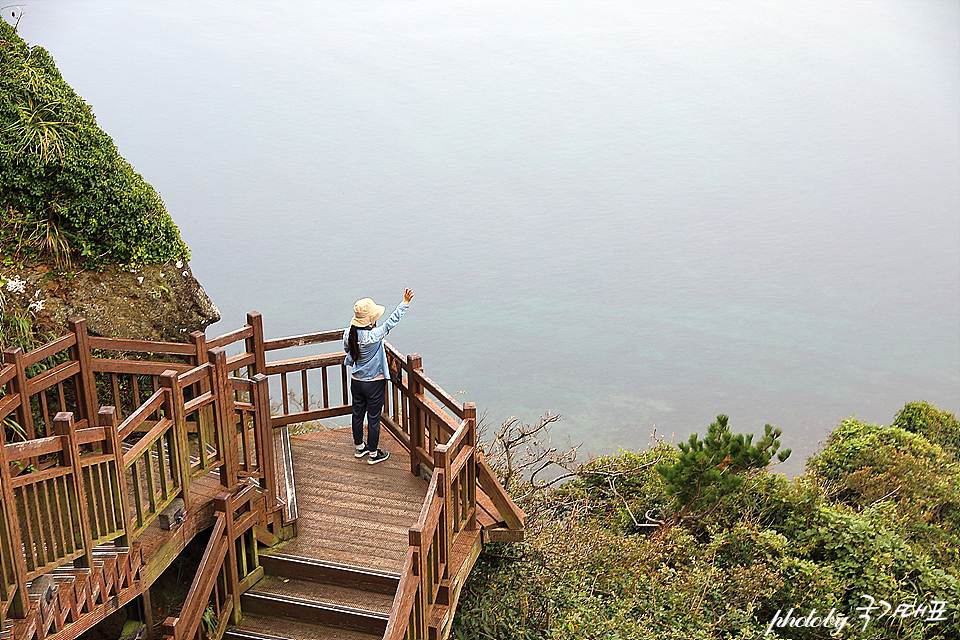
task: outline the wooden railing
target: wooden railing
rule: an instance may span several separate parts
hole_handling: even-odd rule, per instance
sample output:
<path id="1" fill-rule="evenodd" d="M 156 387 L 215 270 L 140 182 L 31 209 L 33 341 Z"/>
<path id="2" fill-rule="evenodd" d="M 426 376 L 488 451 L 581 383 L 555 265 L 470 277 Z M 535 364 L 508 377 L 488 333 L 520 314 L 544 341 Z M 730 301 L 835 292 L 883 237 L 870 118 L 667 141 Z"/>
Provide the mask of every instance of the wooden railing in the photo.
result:
<path id="1" fill-rule="evenodd" d="M 167 618 L 163 625 L 163 639 L 168 640 L 203 640 L 222 637 L 228 623 L 240 621 L 240 594 L 264 575 L 257 557 L 257 550 L 252 531 L 261 514 L 255 505 L 257 486 L 248 484 L 236 494 L 221 493 L 215 501 L 217 518 L 194 581 L 185 599 L 180 616 Z M 248 537 L 249 544 L 236 545 L 234 541 Z M 237 553 L 238 545 L 245 553 Z"/>
<path id="2" fill-rule="evenodd" d="M 385 342 L 389 355 L 400 363 L 400 381 L 388 381 L 382 423 L 410 453 L 410 473 L 431 477 L 420 518 L 409 530 L 409 547 L 385 638 L 427 638 L 432 606 L 441 606 L 436 599 L 443 582 L 449 584 L 457 568 L 448 563 L 461 536 L 477 531 L 477 485 L 483 487 L 512 528 L 522 529 L 524 514 L 513 504 L 477 450 L 476 409 L 473 403 L 461 404 L 423 373 L 422 358 L 415 353 L 405 357 Z M 348 374 L 342 345 L 343 329 L 262 341 L 259 315 L 250 315 L 247 326 L 215 342 L 222 347 L 244 341 L 245 351 L 229 360 L 238 365 L 255 365 L 280 389 L 281 401 L 271 419 L 273 429 L 284 430 L 291 424 L 352 414 L 348 391 Z M 331 343 L 330 352 L 268 361 L 258 354 L 277 351 Z M 315 398 L 311 393 L 312 388 L 320 395 Z"/>
<path id="3" fill-rule="evenodd" d="M 70 320 L 70 333 L 25 355 L 18 349 L 6 349 L 0 379 L 0 475 L 0 630 L 5 616 L 20 618 L 28 614 L 27 581 L 71 562 L 78 567 L 91 566 L 95 546 L 111 541 L 124 547 L 131 546 L 157 516 L 178 497 L 192 510 L 191 483 L 215 471 L 225 492 L 216 500 L 217 522 L 199 573 L 179 618 L 166 621 L 165 634 L 174 639 L 198 638 L 205 612 L 219 638 L 227 622 L 240 616 L 239 594 L 262 574 L 256 555 L 255 528 L 277 537 L 297 515 L 289 455 L 286 429 L 292 424 L 350 415 L 347 368 L 342 347 L 343 329 L 264 341 L 260 314 L 250 313 L 245 326 L 208 341 L 203 333 L 191 333 L 189 345 L 88 337 L 83 319 Z M 385 638 L 426 638 L 434 607 L 451 607 L 449 591 L 457 571 L 454 550 L 462 540 L 477 540 L 477 486 L 490 498 L 510 528 L 523 528 L 523 515 L 505 493 L 477 448 L 476 408 L 472 403 L 461 404 L 425 375 L 420 355 L 402 356 L 387 343 L 389 355 L 400 362 L 400 380 L 388 382 L 382 423 L 410 453 L 410 472 L 430 479 L 419 520 L 409 529 L 409 548 Z M 328 353 L 267 360 L 267 353 L 333 342 Z M 270 406 L 271 386 L 280 396 L 273 413 Z M 22 441 L 6 443 L 4 433 L 9 431 Z"/>
<path id="4" fill-rule="evenodd" d="M 482 487 L 511 529 L 523 529 L 524 515 L 510 499 L 477 449 L 476 405 L 460 403 L 424 374 L 422 358 L 415 353 L 405 357 L 385 342 L 389 355 L 400 363 L 400 381 L 388 381 L 382 423 L 409 452 L 411 474 L 431 477 L 420 518 L 409 530 L 409 547 L 385 638 L 427 638 L 432 607 L 451 605 L 438 603 L 437 597 L 442 584 L 450 585 L 456 567 L 449 566 L 454 548 L 462 536 L 477 532 L 477 486 Z M 280 391 L 279 407 L 275 407 L 270 422 L 276 439 L 285 434 L 288 425 L 352 414 L 348 391 L 348 374 L 342 344 L 344 329 L 264 340 L 260 314 L 249 314 L 247 326 L 208 342 L 221 348 L 243 343 L 243 351 L 228 360 L 229 370 L 249 367 L 266 375 Z M 331 343 L 329 352 L 267 361 L 267 353 Z"/>
<path id="5" fill-rule="evenodd" d="M 27 595 L 28 582 L 66 567 L 96 569 L 95 548 L 111 541 L 124 550 L 135 542 L 166 507 L 179 497 L 190 510 L 190 482 L 215 471 L 227 492 L 236 492 L 249 481 L 261 483 L 263 491 L 248 493 L 243 527 L 235 528 L 230 520 L 230 546 L 255 551 L 254 522 L 264 524 L 266 510 L 260 495 L 276 495 L 275 464 L 272 439 L 263 435 L 269 428 L 269 395 L 263 374 L 240 380 L 229 379 L 225 352 L 218 348 L 208 349 L 203 333 L 192 334 L 190 345 L 90 337 L 82 319 L 71 319 L 70 333 L 26 354 L 18 348 L 6 349 L 0 373 L 0 546 L 0 633 L 7 618 L 23 620 L 39 614 Z M 237 560 L 241 568 L 229 574 L 239 580 L 248 573 L 249 551 Z M 146 585 L 123 584 L 128 594 L 115 594 L 121 601 L 140 593 Z M 28 633 L 43 639 L 46 628 L 33 624 Z M 96 603 L 88 598 L 88 610 Z"/>

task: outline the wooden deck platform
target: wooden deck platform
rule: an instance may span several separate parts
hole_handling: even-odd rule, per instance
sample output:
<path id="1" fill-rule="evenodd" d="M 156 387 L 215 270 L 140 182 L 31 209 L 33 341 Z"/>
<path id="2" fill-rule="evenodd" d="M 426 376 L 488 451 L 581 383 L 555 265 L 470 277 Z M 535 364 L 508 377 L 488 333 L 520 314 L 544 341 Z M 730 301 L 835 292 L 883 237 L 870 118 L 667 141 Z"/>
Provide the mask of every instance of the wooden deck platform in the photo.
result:
<path id="1" fill-rule="evenodd" d="M 196 331 L 187 345 L 89 336 L 83 319 L 70 319 L 70 333 L 28 352 L 6 348 L 0 368 L 0 420 L 23 429 L 16 441 L 8 442 L 9 428 L 0 430 L 0 640 L 74 640 L 120 606 L 147 629 L 153 629 L 149 589 L 201 530 L 211 533 L 179 615 L 162 620 L 163 640 L 347 638 L 439 640 L 449 633 L 459 594 L 484 542 L 520 540 L 524 518 L 484 459 L 477 437 L 475 404 L 458 402 L 424 374 L 422 357 L 385 346 L 400 373 L 388 382 L 380 447 L 392 456 L 376 466 L 356 456 L 349 428 L 289 437 L 288 425 L 349 415 L 348 370 L 341 348 L 342 329 L 264 340 L 261 315 L 252 312 L 243 327 L 210 340 Z M 268 360 L 267 353 L 328 343 L 327 352 Z M 282 407 L 272 406 L 270 388 L 280 386 Z M 172 532 L 159 524 L 174 519 Z"/>
<path id="2" fill-rule="evenodd" d="M 385 428 L 381 432 L 380 448 L 391 452 L 388 460 L 371 466 L 366 458 L 355 458 L 351 429 L 344 428 L 290 437 L 290 443 L 298 505 L 297 537 L 260 554 L 266 575 L 243 596 L 243 620 L 227 631 L 226 640 L 270 637 L 294 640 L 313 638 L 344 640 L 381 638 L 385 629 L 409 545 L 409 529 L 419 518 L 429 483 L 411 474 L 409 454 Z"/>
<path id="3" fill-rule="evenodd" d="M 417 520 L 427 492 L 428 483 L 410 473 L 409 455 L 386 429 L 381 429 L 380 448 L 390 452 L 390 459 L 370 466 L 365 458 L 355 459 L 351 429 L 345 428 L 290 437 L 298 504 L 297 537 L 277 549 L 284 554 L 399 574 L 409 545 L 408 531 Z"/>

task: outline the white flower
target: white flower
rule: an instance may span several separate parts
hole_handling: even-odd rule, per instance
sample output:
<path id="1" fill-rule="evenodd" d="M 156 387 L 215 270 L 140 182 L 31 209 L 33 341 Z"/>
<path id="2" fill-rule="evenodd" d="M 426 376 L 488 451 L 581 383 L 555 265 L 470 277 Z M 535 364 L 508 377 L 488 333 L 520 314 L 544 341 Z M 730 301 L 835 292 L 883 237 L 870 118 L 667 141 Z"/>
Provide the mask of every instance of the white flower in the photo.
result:
<path id="1" fill-rule="evenodd" d="M 183 271 L 182 275 L 185 277 L 188 276 L 188 271 Z"/>
<path id="2" fill-rule="evenodd" d="M 35 313 L 43 310 L 45 302 L 44 300 L 33 300 L 29 306 L 29 310 Z"/>
<path id="3" fill-rule="evenodd" d="M 183 264 L 183 262 L 181 261 L 177 261 L 176 264 L 177 269 L 178 269 L 182 268 Z"/>
<path id="4" fill-rule="evenodd" d="M 26 281 L 21 279 L 19 276 L 15 276 L 11 279 L 6 282 L 6 288 L 9 292 L 14 293 L 21 294 L 25 292 Z"/>
<path id="5" fill-rule="evenodd" d="M 138 276 L 140 277 L 137 277 L 138 284 L 142 284 L 144 277 L 142 276 Z"/>

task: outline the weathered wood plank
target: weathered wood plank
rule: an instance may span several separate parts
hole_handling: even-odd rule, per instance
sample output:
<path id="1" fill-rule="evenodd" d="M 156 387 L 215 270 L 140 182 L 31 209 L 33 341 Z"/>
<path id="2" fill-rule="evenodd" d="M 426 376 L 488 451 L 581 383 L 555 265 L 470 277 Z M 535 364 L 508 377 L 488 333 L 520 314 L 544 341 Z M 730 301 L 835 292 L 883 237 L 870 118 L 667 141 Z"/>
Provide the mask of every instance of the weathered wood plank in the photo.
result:
<path id="1" fill-rule="evenodd" d="M 181 373 L 191 370 L 191 366 L 174 363 L 138 361 L 114 359 L 96 359 L 92 360 L 93 371 L 102 373 L 133 374 L 157 376 L 168 370 L 172 370 Z"/>
<path id="2" fill-rule="evenodd" d="M 33 395 L 43 390 L 50 388 L 68 378 L 80 372 L 80 364 L 76 361 L 68 361 L 58 365 L 53 368 L 30 379 L 27 384 L 27 395 Z"/>
<path id="3" fill-rule="evenodd" d="M 129 339 L 89 336 L 90 348 L 111 351 L 151 353 L 165 355 L 179 355 L 192 356 L 197 353 L 194 345 L 187 343 L 178 343 Z"/>
<path id="4" fill-rule="evenodd" d="M 47 358 L 76 344 L 76 336 L 71 333 L 69 333 L 25 354 L 23 358 L 24 366 L 28 367 L 38 363 Z"/>
<path id="5" fill-rule="evenodd" d="M 124 452 L 124 465 L 128 468 L 132 465 L 133 461 L 141 457 L 144 452 L 155 444 L 174 423 L 170 418 L 162 418 L 132 447 L 128 450 Z M 153 467 L 149 460 L 147 462 L 148 469 Z"/>
<path id="6" fill-rule="evenodd" d="M 224 347 L 235 342 L 249 338 L 253 336 L 253 329 L 249 326 L 245 326 L 224 334 L 215 338 L 206 340 L 206 346 L 207 350 Z"/>
<path id="7" fill-rule="evenodd" d="M 265 351 L 281 349 L 335 341 L 343 339 L 345 329 L 335 329 L 326 331 L 274 339 L 264 340 L 263 346 Z"/>
<path id="8" fill-rule="evenodd" d="M 330 418 L 340 416 L 350 415 L 352 411 L 352 405 L 341 405 L 324 409 L 319 409 L 290 413 L 283 415 L 271 417 L 271 424 L 274 429 L 282 426 L 299 423 Z"/>
<path id="9" fill-rule="evenodd" d="M 266 362 L 266 375 L 274 375 L 291 372 L 343 364 L 346 353 L 332 353 L 277 361 Z"/>
<path id="10" fill-rule="evenodd" d="M 256 363 L 256 355 L 252 353 L 245 353 L 227 359 L 227 367 L 228 371 L 236 371 L 236 370 Z"/>
<path id="11" fill-rule="evenodd" d="M 11 380 L 16 376 L 16 368 L 12 365 L 8 364 L 0 368 L 0 386 L 7 384 Z"/>
<path id="12" fill-rule="evenodd" d="M 8 461 L 20 460 L 60 452 L 62 448 L 61 440 L 59 436 L 49 436 L 5 445 L 6 457 Z"/>
<path id="13" fill-rule="evenodd" d="M 165 391 L 161 389 L 153 394 L 148 400 L 123 421 L 119 427 L 119 432 L 121 440 L 127 437 L 134 429 L 142 424 L 159 408 L 163 405 L 166 396 Z"/>
<path id="14" fill-rule="evenodd" d="M 463 406 L 458 402 L 431 379 L 423 373 L 422 369 L 415 369 L 411 368 L 408 374 L 412 377 L 427 391 L 453 412 L 456 417 L 462 420 L 464 417 Z"/>

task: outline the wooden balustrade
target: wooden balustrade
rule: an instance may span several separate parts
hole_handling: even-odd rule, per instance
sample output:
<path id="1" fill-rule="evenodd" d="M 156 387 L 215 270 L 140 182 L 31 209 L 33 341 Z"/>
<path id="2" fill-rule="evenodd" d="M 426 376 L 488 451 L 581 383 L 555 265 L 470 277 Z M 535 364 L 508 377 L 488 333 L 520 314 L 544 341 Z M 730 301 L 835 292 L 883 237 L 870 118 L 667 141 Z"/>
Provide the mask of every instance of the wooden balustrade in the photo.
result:
<path id="1" fill-rule="evenodd" d="M 200 571 L 179 619 L 168 620 L 163 633 L 174 639 L 199 638 L 204 611 L 215 621 L 214 637 L 220 637 L 228 620 L 240 616 L 239 594 L 261 575 L 253 531 L 271 521 L 272 536 L 280 530 L 284 505 L 289 519 L 297 516 L 289 462 L 277 444 L 284 442 L 288 424 L 349 415 L 348 374 L 342 350 L 342 329 L 264 341 L 260 314 L 250 313 L 244 327 L 209 340 L 198 331 L 184 344 L 88 337 L 83 319 L 70 320 L 71 333 L 25 355 L 19 349 L 6 349 L 0 373 L 0 419 L 26 440 L 7 443 L 0 429 L 0 618 L 33 615 L 25 592 L 27 581 L 73 561 L 75 567 L 93 567 L 93 548 L 111 540 L 123 547 L 133 544 L 151 522 L 178 496 L 192 511 L 191 482 L 215 470 L 225 491 L 215 500 L 217 522 Z M 387 343 L 387 353 L 401 364 L 400 380 L 388 382 L 382 423 L 409 450 L 412 474 L 431 477 L 419 520 L 409 530 L 409 547 L 386 638 L 428 638 L 432 607 L 449 605 L 449 585 L 460 567 L 451 565 L 460 539 L 477 540 L 477 486 L 483 489 L 511 527 L 522 527 L 523 515 L 502 490 L 477 448 L 475 405 L 459 403 L 424 373 L 422 359 L 415 353 L 404 358 Z M 332 352 L 267 361 L 267 352 L 335 342 Z M 282 393 L 275 415 L 270 406 L 270 378 Z M 237 345 L 243 350 L 228 358 L 224 349 Z M 94 357 L 107 351 L 121 358 Z"/>
<path id="2" fill-rule="evenodd" d="M 180 618 L 168 617 L 163 624 L 162 631 L 164 639 L 179 640 L 203 640 L 207 637 L 221 637 L 228 621 L 234 605 L 234 601 L 230 589 L 226 559 L 232 543 L 227 534 L 227 513 L 220 511 L 197 571 L 197 578 L 193 582 L 182 607 Z M 209 634 L 208 630 L 201 629 L 208 607 L 212 612 L 218 634 Z"/>
<path id="3" fill-rule="evenodd" d="M 431 606 L 436 602 L 436 598 L 449 556 L 449 550 L 446 545 L 446 507 L 442 491 L 444 485 L 443 470 L 437 470 L 431 479 L 424 504 L 417 521 L 409 530 L 409 546 L 387 628 L 383 640 L 415 640 L 428 638 L 429 615 Z"/>
<path id="4" fill-rule="evenodd" d="M 188 484 L 189 480 L 184 470 L 183 455 L 172 415 L 172 394 L 168 388 L 161 388 L 118 427 L 120 441 L 130 446 L 123 454 L 123 465 L 127 487 L 131 495 L 134 513 L 130 515 L 129 527 L 132 535 L 135 539 L 174 499 L 180 496 L 182 488 Z"/>
<path id="5" fill-rule="evenodd" d="M 262 577 L 263 571 L 259 564 L 253 528 L 261 517 L 260 498 L 256 485 L 247 484 L 235 493 L 223 492 L 214 501 L 217 518 L 197 572 L 198 579 L 193 582 L 184 602 L 179 618 L 170 617 L 163 623 L 163 639 L 168 640 L 202 640 L 221 637 L 228 623 L 240 621 L 240 594 Z"/>

